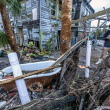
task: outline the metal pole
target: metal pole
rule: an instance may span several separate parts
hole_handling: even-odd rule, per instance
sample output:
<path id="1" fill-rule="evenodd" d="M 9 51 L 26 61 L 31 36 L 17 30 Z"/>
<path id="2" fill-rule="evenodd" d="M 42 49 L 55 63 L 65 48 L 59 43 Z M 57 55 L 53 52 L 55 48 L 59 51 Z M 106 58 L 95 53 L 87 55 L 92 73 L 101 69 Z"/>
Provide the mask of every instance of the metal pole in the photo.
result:
<path id="1" fill-rule="evenodd" d="M 86 66 L 90 66 L 90 62 L 91 54 L 91 41 L 89 39 L 87 42 L 87 46 L 86 59 Z M 88 78 L 89 78 L 89 68 L 85 68 L 85 77 Z"/>

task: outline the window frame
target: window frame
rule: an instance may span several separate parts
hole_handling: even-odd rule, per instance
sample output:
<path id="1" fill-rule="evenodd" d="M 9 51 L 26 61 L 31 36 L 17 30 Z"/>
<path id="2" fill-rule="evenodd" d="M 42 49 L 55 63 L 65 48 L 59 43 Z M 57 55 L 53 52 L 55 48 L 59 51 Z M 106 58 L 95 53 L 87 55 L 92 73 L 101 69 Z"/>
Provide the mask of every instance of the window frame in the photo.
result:
<path id="1" fill-rule="evenodd" d="M 21 11 L 21 16 L 25 17 L 31 15 L 32 15 L 32 0 L 30 0 L 31 2 L 31 13 L 29 14 L 27 14 L 27 0 L 24 0 L 20 2 L 20 4 L 24 3 L 25 7 L 25 15 L 22 15 L 22 8 Z"/>
<path id="2" fill-rule="evenodd" d="M 59 4 L 59 0 L 54 1 L 52 0 L 51 0 L 51 4 L 54 3 L 56 4 L 55 13 L 55 17 L 54 14 L 53 16 L 51 12 L 52 8 L 52 5 L 50 9 L 50 14 L 51 18 L 57 19 L 61 19 L 61 17 L 59 18 L 60 13 L 58 12 L 63 12 L 61 11 L 63 10 L 59 11 L 59 7 L 61 7 L 62 10 L 62 6 L 63 5 Z M 57 2 L 58 2 L 58 3 L 57 4 Z"/>

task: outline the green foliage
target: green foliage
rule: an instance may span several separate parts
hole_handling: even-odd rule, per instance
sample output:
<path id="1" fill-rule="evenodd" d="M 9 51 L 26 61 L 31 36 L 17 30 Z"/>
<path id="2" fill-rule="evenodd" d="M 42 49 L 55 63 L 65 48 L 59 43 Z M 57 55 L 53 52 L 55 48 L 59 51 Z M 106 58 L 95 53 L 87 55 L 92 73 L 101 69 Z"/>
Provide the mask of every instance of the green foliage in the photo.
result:
<path id="1" fill-rule="evenodd" d="M 24 47 L 26 47 L 26 44 L 23 44 Z"/>
<path id="2" fill-rule="evenodd" d="M 103 35 L 103 30 L 99 29 L 97 30 L 98 34 L 97 33 L 98 36 Z M 96 36 L 96 32 L 94 32 L 94 36 Z"/>
<path id="3" fill-rule="evenodd" d="M 32 53 L 30 53 L 31 58 L 32 57 L 36 57 L 36 55 Z"/>
<path id="4" fill-rule="evenodd" d="M 31 49 L 34 45 L 32 41 L 30 42 L 28 43 L 30 44 L 28 44 Z"/>
<path id="5" fill-rule="evenodd" d="M 54 23 L 54 26 L 57 27 L 58 25 L 58 23 Z"/>
<path id="6" fill-rule="evenodd" d="M 0 44 L 3 48 L 4 47 L 9 44 L 8 41 L 6 34 L 4 33 L 0 30 Z"/>
<path id="7" fill-rule="evenodd" d="M 14 16 L 20 15 L 21 13 L 21 5 L 19 1 L 20 0 L 4 0 L 4 1 L 8 7 L 8 9 L 12 14 Z"/>
<path id="8" fill-rule="evenodd" d="M 8 51 L 7 50 L 7 54 L 10 54 L 12 52 Z"/>
<path id="9" fill-rule="evenodd" d="M 76 83 L 73 79 L 73 84 L 75 84 Z"/>
<path id="10" fill-rule="evenodd" d="M 38 55 L 44 55 L 44 52 L 39 52 Z"/>
<path id="11" fill-rule="evenodd" d="M 48 50 L 51 50 L 53 39 L 51 37 L 48 41 L 47 46 L 48 44 Z"/>
<path id="12" fill-rule="evenodd" d="M 21 51 L 23 50 L 19 51 L 21 53 L 24 51 Z"/>
<path id="13" fill-rule="evenodd" d="M 51 51 L 47 51 L 43 52 L 44 51 L 40 52 L 39 51 L 38 55 L 48 55 L 52 52 Z"/>
<path id="14" fill-rule="evenodd" d="M 26 54 L 26 57 L 29 57 L 29 54 Z"/>
<path id="15" fill-rule="evenodd" d="M 24 52 L 27 52 L 27 47 L 25 47 L 24 50 Z"/>

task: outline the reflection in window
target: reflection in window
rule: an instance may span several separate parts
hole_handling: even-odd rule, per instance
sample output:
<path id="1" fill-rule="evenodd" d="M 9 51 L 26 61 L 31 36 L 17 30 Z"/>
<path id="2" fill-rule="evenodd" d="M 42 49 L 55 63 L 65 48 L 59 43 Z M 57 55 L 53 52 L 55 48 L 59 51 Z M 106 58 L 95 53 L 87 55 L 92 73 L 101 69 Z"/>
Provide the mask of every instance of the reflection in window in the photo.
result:
<path id="1" fill-rule="evenodd" d="M 27 15 L 31 14 L 31 0 L 27 0 L 26 2 L 27 14 Z"/>
<path id="2" fill-rule="evenodd" d="M 22 9 L 21 10 L 22 16 L 25 16 L 25 3 L 22 3 L 21 6 Z"/>
<path id="3" fill-rule="evenodd" d="M 57 4 L 53 3 L 51 5 L 51 15 L 54 16 L 56 15 L 56 5 Z"/>

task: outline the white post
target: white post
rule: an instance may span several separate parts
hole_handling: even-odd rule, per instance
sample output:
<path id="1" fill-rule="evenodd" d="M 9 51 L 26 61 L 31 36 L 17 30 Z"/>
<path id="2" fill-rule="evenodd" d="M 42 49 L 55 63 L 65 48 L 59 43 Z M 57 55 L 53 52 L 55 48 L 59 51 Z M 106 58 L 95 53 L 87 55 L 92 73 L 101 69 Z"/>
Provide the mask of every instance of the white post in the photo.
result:
<path id="1" fill-rule="evenodd" d="M 30 100 L 26 86 L 24 79 L 20 79 L 16 81 L 15 80 L 18 91 L 19 95 L 22 105 L 26 104 L 26 103 L 30 102 Z M 14 77 L 16 77 L 22 75 L 22 73 L 19 63 L 18 58 L 16 53 L 15 52 L 13 53 L 8 54 L 9 62 L 10 60 L 10 65 L 11 65 Z"/>
<path id="2" fill-rule="evenodd" d="M 89 66 L 90 66 L 90 62 L 91 54 L 91 41 L 88 40 L 87 42 L 87 46 L 86 59 L 86 65 Z M 85 77 L 88 78 L 89 76 L 89 68 L 85 68 Z"/>

